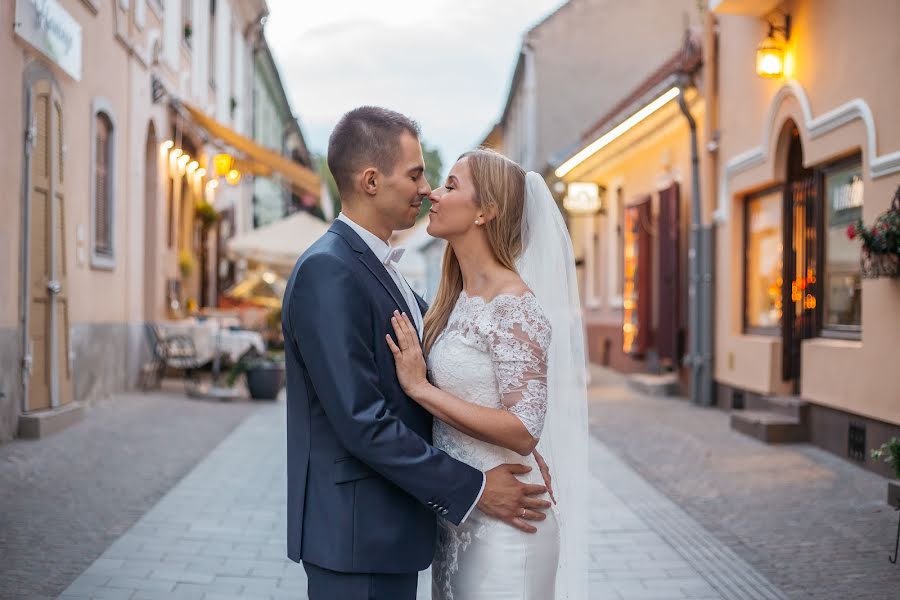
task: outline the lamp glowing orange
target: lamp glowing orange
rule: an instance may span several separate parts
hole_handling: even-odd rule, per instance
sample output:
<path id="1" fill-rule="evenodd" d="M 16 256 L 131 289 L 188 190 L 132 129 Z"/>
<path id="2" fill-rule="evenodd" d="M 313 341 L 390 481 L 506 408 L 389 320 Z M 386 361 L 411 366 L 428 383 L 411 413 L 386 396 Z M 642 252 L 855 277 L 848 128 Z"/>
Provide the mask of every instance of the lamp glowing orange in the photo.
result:
<path id="1" fill-rule="evenodd" d="M 214 169 L 217 176 L 225 176 L 232 170 L 234 161 L 233 157 L 226 153 L 215 154 L 213 158 Z"/>
<path id="2" fill-rule="evenodd" d="M 779 78 L 783 76 L 784 72 L 785 53 L 783 44 L 771 35 L 762 40 L 757 49 L 756 70 L 757 74 L 761 77 L 768 78 Z"/>
<path id="3" fill-rule="evenodd" d="M 236 169 L 231 169 L 225 176 L 226 182 L 230 185 L 235 185 L 239 183 L 241 178 L 241 173 Z"/>

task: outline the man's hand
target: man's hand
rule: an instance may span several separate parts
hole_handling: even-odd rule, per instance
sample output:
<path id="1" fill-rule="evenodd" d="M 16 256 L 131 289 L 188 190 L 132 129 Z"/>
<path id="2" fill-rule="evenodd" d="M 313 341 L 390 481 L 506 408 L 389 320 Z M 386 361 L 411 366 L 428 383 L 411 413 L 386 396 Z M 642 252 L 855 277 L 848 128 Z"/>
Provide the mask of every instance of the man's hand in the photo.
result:
<path id="1" fill-rule="evenodd" d="M 502 464 L 485 473 L 486 480 L 485 489 L 476 507 L 485 514 L 501 520 L 527 533 L 536 533 L 537 529 L 526 521 L 543 521 L 546 517 L 545 511 L 551 506 L 550 502 L 536 497 L 547 493 L 547 487 L 539 485 L 524 484 L 515 477 L 516 474 L 525 474 L 531 471 L 531 467 L 515 464 Z"/>

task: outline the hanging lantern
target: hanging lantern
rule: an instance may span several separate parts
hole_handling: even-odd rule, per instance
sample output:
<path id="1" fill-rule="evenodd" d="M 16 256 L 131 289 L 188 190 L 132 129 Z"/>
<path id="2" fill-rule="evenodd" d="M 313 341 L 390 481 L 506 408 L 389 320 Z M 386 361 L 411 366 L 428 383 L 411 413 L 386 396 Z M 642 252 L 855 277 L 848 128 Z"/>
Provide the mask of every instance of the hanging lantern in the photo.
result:
<path id="1" fill-rule="evenodd" d="M 759 45 L 757 49 L 756 71 L 759 76 L 767 78 L 778 78 L 782 76 L 784 72 L 784 47 L 779 41 L 772 36 L 767 36 Z"/>
<path id="2" fill-rule="evenodd" d="M 217 176 L 226 176 L 232 169 L 234 161 L 233 157 L 226 153 L 215 154 L 213 158 L 214 169 Z"/>
<path id="3" fill-rule="evenodd" d="M 187 174 L 191 174 L 195 172 L 198 168 L 199 164 L 196 160 L 192 160 L 187 164 L 186 169 Z"/>
<path id="4" fill-rule="evenodd" d="M 225 177 L 226 181 L 229 185 L 237 185 L 240 181 L 241 177 L 241 173 L 236 169 L 232 169 L 228 171 Z"/>

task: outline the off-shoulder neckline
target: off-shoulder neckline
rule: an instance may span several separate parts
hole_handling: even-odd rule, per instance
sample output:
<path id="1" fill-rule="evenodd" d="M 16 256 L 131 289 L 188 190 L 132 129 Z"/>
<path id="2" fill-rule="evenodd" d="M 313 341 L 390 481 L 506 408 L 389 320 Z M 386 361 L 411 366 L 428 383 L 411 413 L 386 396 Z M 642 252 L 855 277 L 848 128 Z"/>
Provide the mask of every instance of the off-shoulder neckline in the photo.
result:
<path id="1" fill-rule="evenodd" d="M 475 295 L 471 296 L 464 291 L 466 290 L 461 290 L 460 294 L 460 298 L 464 298 L 468 300 L 479 300 L 484 306 L 489 306 L 500 298 L 525 299 L 530 296 L 534 299 L 534 294 L 530 289 L 526 289 L 524 292 L 520 293 L 506 292 L 497 294 L 490 300 L 485 300 L 483 297 Z"/>

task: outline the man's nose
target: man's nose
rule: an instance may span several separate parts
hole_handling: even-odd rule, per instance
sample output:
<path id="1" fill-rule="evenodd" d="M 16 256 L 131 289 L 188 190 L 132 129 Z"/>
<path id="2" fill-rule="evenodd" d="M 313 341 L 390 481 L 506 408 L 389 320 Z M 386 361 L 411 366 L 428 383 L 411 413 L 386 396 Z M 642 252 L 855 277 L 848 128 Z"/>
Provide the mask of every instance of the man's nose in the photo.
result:
<path id="1" fill-rule="evenodd" d="M 432 189 L 427 179 L 423 177 L 422 179 L 422 183 L 419 190 L 419 194 L 422 196 L 427 196 L 432 193 Z"/>

